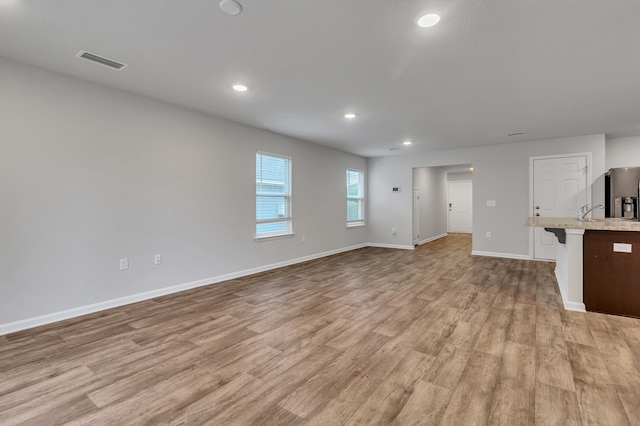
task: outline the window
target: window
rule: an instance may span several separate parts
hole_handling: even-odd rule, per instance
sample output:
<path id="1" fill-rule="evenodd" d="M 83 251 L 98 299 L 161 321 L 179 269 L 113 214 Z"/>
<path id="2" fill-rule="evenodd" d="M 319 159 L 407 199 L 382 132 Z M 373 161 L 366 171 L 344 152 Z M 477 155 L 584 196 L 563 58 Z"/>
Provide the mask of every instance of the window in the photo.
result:
<path id="1" fill-rule="evenodd" d="M 291 204 L 291 158 L 266 153 L 256 152 L 256 238 L 292 234 Z"/>
<path id="2" fill-rule="evenodd" d="M 347 169 L 346 174 L 347 198 L 347 226 L 355 226 L 364 225 L 364 172 L 356 170 Z"/>

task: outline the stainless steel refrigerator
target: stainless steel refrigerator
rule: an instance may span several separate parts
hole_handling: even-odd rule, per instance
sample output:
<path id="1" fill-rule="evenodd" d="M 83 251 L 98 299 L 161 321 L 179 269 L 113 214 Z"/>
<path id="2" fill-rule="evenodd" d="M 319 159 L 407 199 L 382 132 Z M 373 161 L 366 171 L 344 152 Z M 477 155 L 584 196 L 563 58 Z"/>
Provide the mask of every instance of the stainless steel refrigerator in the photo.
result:
<path id="1" fill-rule="evenodd" d="M 627 168 L 611 168 L 605 175 L 605 217 L 622 218 L 632 220 L 637 220 L 640 216 L 640 207 L 638 202 L 640 194 L 640 167 L 631 167 Z"/>

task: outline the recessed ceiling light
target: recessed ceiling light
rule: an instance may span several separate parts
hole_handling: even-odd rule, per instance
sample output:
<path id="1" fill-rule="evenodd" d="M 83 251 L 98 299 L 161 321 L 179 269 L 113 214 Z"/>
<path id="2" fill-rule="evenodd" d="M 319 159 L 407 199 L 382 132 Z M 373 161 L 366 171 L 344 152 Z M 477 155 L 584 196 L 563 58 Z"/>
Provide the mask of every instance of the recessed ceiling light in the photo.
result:
<path id="1" fill-rule="evenodd" d="M 417 24 L 421 27 L 430 27 L 435 25 L 439 22 L 440 18 L 440 16 L 436 14 L 427 14 L 422 16 L 418 19 Z"/>
<path id="2" fill-rule="evenodd" d="M 248 88 L 246 85 L 240 84 L 236 84 L 232 86 L 235 91 L 241 92 L 245 92 L 249 89 Z"/>
<path id="3" fill-rule="evenodd" d="M 406 146 L 411 145 L 412 143 L 412 141 L 406 140 L 407 141 L 403 141 L 402 144 Z"/>
<path id="4" fill-rule="evenodd" d="M 228 14 L 233 15 L 239 14 L 242 10 L 242 8 L 241 4 L 234 0 L 222 0 L 219 2 L 219 6 L 222 11 Z"/>
<path id="5" fill-rule="evenodd" d="M 473 171 L 474 169 L 475 168 L 471 167 L 470 166 L 469 171 Z"/>
<path id="6" fill-rule="evenodd" d="M 348 119 L 352 119 L 356 118 L 357 115 L 354 113 L 345 113 L 344 116 L 344 118 Z"/>

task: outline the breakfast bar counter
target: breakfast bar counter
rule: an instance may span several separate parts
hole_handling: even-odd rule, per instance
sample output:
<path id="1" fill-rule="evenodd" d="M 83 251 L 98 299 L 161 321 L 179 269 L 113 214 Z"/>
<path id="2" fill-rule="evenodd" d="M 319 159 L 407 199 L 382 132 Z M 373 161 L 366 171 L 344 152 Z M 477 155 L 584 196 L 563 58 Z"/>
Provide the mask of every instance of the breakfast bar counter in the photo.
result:
<path id="1" fill-rule="evenodd" d="M 526 226 L 543 228 L 556 234 L 556 277 L 563 300 L 565 309 L 586 312 L 584 297 L 584 267 L 583 263 L 584 253 L 584 235 L 586 230 L 593 231 L 621 231 L 640 232 L 640 222 L 614 218 L 597 218 L 580 221 L 576 218 L 558 217 L 531 217 L 526 221 Z"/>
<path id="2" fill-rule="evenodd" d="M 596 230 L 621 231 L 640 231 L 640 222 L 615 218 L 599 218 L 587 219 L 579 222 L 577 218 L 557 217 L 531 217 L 526 221 L 526 226 L 533 227 L 569 229 Z"/>

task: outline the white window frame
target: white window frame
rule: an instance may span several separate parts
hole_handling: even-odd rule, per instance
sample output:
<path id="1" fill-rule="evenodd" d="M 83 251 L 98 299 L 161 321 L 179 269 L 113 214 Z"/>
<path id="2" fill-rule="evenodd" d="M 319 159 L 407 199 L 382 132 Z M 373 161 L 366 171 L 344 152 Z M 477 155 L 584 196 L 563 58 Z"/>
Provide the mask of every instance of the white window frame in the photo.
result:
<path id="1" fill-rule="evenodd" d="M 256 226 L 263 223 L 286 222 L 287 224 L 286 229 L 282 231 L 255 233 L 255 240 L 260 241 L 291 236 L 295 235 L 293 232 L 292 219 L 293 215 L 292 210 L 292 157 L 265 151 L 256 150 L 255 162 L 257 160 L 257 156 L 260 155 L 284 159 L 288 160 L 288 181 L 289 185 L 287 194 L 284 195 L 286 202 L 288 216 L 283 218 L 264 219 L 260 220 L 257 219 L 257 209 L 256 204 L 258 196 L 267 196 L 282 197 L 282 194 L 258 193 L 258 185 L 257 176 L 255 176 L 256 180 L 254 208 L 256 209 L 254 216 L 256 219 Z"/>
<path id="2" fill-rule="evenodd" d="M 366 209 L 365 208 L 365 172 L 362 170 L 351 168 L 347 168 L 345 175 L 346 182 L 345 189 L 347 193 L 346 195 L 347 205 L 347 216 L 348 216 L 348 200 L 358 200 L 361 207 L 361 217 L 357 220 L 348 220 L 348 217 L 347 218 L 347 227 L 356 227 L 365 226 Z M 349 172 L 354 172 L 360 174 L 360 196 L 356 197 L 348 195 L 348 176 Z"/>

